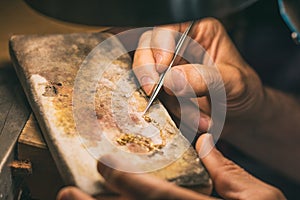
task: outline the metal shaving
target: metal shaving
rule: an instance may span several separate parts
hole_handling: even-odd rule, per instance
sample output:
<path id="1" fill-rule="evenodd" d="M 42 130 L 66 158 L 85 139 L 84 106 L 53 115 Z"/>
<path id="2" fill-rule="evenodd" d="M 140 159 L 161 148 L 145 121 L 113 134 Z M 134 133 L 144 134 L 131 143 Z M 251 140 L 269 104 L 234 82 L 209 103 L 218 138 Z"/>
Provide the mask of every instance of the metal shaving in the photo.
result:
<path id="1" fill-rule="evenodd" d="M 152 120 L 149 116 L 145 115 L 143 117 L 146 122 L 150 123 Z"/>
<path id="2" fill-rule="evenodd" d="M 135 144 L 145 149 L 149 152 L 162 149 L 166 144 L 166 140 L 162 133 L 161 129 L 160 131 L 160 136 L 162 140 L 162 143 L 160 144 L 154 144 L 152 140 L 152 139 L 146 137 L 141 135 L 128 133 L 123 134 L 119 136 L 116 140 L 116 141 L 119 145 L 124 146 L 128 144 Z"/>

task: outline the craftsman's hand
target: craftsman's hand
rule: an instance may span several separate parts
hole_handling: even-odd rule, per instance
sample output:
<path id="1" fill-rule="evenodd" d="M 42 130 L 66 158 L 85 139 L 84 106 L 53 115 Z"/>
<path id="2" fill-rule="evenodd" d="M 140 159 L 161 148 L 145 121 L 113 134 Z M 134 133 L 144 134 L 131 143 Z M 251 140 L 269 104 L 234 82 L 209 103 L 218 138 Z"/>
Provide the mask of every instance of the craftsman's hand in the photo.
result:
<path id="1" fill-rule="evenodd" d="M 164 89 L 169 95 L 164 103 L 173 114 L 180 118 L 179 108 L 174 105 L 173 95 L 180 97 L 190 97 L 192 93 L 196 94 L 199 98 L 192 103 L 198 104 L 201 111 L 200 121 L 195 115 L 199 112 L 187 105 L 181 109 L 181 115 L 184 116 L 184 121 L 188 126 L 196 128 L 201 132 L 206 132 L 210 124 L 210 101 L 207 83 L 213 85 L 218 82 L 218 78 L 223 80 L 227 97 L 227 119 L 232 120 L 246 118 L 249 125 L 252 119 L 255 120 L 257 111 L 261 109 L 264 99 L 264 90 L 260 80 L 256 74 L 242 58 L 227 34 L 221 23 L 216 20 L 211 18 L 206 18 L 195 23 L 191 36 L 194 40 L 204 47 L 216 65 L 219 73 L 213 67 L 201 64 L 196 65 L 187 64 L 186 59 L 178 62 L 167 74 L 164 83 Z M 175 47 L 176 41 L 174 32 L 166 31 L 166 29 L 172 30 L 180 32 L 184 32 L 189 23 L 165 26 L 155 28 L 151 31 L 146 32 L 140 37 L 139 46 L 134 56 L 133 69 L 137 77 L 145 92 L 149 95 L 158 79 L 160 73 L 164 71 L 171 61 Z M 188 53 L 193 63 L 197 63 L 197 56 L 200 60 L 201 55 L 197 55 L 199 50 L 193 52 L 191 46 Z M 236 129 L 235 124 L 230 124 L 232 128 Z"/>
<path id="2" fill-rule="evenodd" d="M 196 147 L 201 157 L 206 154 L 202 160 L 210 175 L 214 184 L 216 191 L 225 199 L 232 199 L 249 200 L 253 199 L 268 200 L 281 200 L 285 199 L 282 193 L 277 189 L 255 178 L 238 166 L 224 157 L 218 150 L 214 148 L 212 138 L 210 134 L 203 134 L 197 141 Z M 184 188 L 182 188 L 171 183 L 156 178 L 149 175 L 141 174 L 132 174 L 118 171 L 99 162 L 98 166 L 98 170 L 105 179 L 108 187 L 113 191 L 121 195 L 119 196 L 101 196 L 96 199 L 193 199 L 204 200 L 215 199 L 212 197 L 206 196 Z M 74 187 L 68 187 L 61 190 L 57 196 L 57 200 L 92 200 L 93 198 Z M 107 156 L 102 159 L 105 159 L 105 163 L 109 162 L 112 165 L 118 165 L 119 161 Z"/>

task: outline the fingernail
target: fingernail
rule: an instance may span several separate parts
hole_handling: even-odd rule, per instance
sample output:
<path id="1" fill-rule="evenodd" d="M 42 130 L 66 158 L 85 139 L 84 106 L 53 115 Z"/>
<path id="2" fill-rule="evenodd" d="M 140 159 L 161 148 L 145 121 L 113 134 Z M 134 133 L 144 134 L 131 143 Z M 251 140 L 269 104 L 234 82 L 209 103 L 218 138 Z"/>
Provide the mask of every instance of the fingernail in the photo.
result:
<path id="1" fill-rule="evenodd" d="M 171 69 L 172 84 L 173 82 L 172 87 L 172 91 L 177 92 L 178 92 L 184 89 L 186 85 L 187 84 L 186 79 L 184 75 L 181 70 L 175 69 L 173 69 L 172 71 Z"/>
<path id="2" fill-rule="evenodd" d="M 202 140 L 201 146 L 199 151 L 198 152 L 199 157 L 202 158 L 203 158 L 208 155 L 209 152 L 213 149 L 214 145 L 214 143 L 212 135 L 208 133 L 205 134 L 199 137 L 205 137 Z"/>
<path id="3" fill-rule="evenodd" d="M 153 86 L 155 83 L 153 79 L 151 77 L 147 76 L 143 76 L 141 79 L 141 85 L 144 90 L 147 94 L 151 93 L 151 91 L 153 87 Z"/>

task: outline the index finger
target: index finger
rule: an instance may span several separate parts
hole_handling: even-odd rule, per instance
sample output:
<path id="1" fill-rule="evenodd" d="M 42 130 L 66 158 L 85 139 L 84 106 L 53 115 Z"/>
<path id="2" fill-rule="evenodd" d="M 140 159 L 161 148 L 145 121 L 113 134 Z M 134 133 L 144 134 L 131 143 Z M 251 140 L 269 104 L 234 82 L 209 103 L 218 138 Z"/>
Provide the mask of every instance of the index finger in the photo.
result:
<path id="1" fill-rule="evenodd" d="M 152 31 L 147 31 L 140 37 L 139 44 L 134 56 L 133 65 L 132 63 L 133 70 L 141 86 L 148 96 L 149 95 L 150 95 L 155 83 L 156 83 L 159 77 L 155 67 L 155 61 L 150 47 L 152 34 Z"/>
<path id="2" fill-rule="evenodd" d="M 179 28 L 179 25 L 168 25 L 166 26 L 155 27 L 152 31 L 148 31 L 143 34 L 140 38 L 139 42 L 138 47 L 134 55 L 133 65 L 133 69 L 136 76 L 147 95 L 150 95 L 154 87 L 158 80 L 159 73 L 163 72 L 167 67 L 171 61 L 173 57 L 175 46 L 177 34 L 179 32 L 175 31 Z"/>

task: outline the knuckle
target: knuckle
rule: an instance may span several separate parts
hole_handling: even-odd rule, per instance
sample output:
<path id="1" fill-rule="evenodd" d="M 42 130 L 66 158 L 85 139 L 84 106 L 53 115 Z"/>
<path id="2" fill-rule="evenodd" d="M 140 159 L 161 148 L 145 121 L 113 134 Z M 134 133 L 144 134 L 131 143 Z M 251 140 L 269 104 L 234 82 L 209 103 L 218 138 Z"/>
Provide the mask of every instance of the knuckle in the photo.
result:
<path id="1" fill-rule="evenodd" d="M 197 90 L 202 91 L 210 90 L 214 90 L 217 89 L 222 81 L 221 77 L 218 72 L 216 68 L 204 66 L 200 65 L 198 68 L 199 75 L 198 82 L 198 86 Z"/>
<path id="2" fill-rule="evenodd" d="M 204 18 L 206 19 L 201 20 L 202 25 L 206 27 L 206 28 L 210 28 L 210 29 L 215 31 L 221 29 L 223 29 L 223 27 L 222 23 L 218 20 L 214 18 L 210 17 L 208 18 Z"/>
<path id="3" fill-rule="evenodd" d="M 232 183 L 231 179 L 232 181 L 233 176 L 237 174 L 243 176 L 249 176 L 249 175 L 245 170 L 238 166 L 233 162 L 227 159 L 226 159 L 221 162 L 223 162 L 221 167 L 219 167 L 216 171 L 214 181 L 219 185 L 226 185 L 230 187 L 230 186 Z"/>
<path id="4" fill-rule="evenodd" d="M 244 73 L 243 73 L 241 69 L 233 67 L 228 68 L 229 71 L 227 72 L 230 74 L 232 82 L 230 86 L 230 91 L 232 96 L 237 97 L 243 96 L 244 93 L 246 89 L 246 82 L 245 84 L 246 77 Z"/>
<path id="5" fill-rule="evenodd" d="M 201 20 L 200 19 L 197 29 L 196 33 L 197 31 L 196 39 L 205 49 L 209 48 L 213 40 L 215 40 L 215 38 L 222 37 L 225 33 L 226 32 L 222 24 L 217 19 L 211 18 L 205 18 Z"/>

